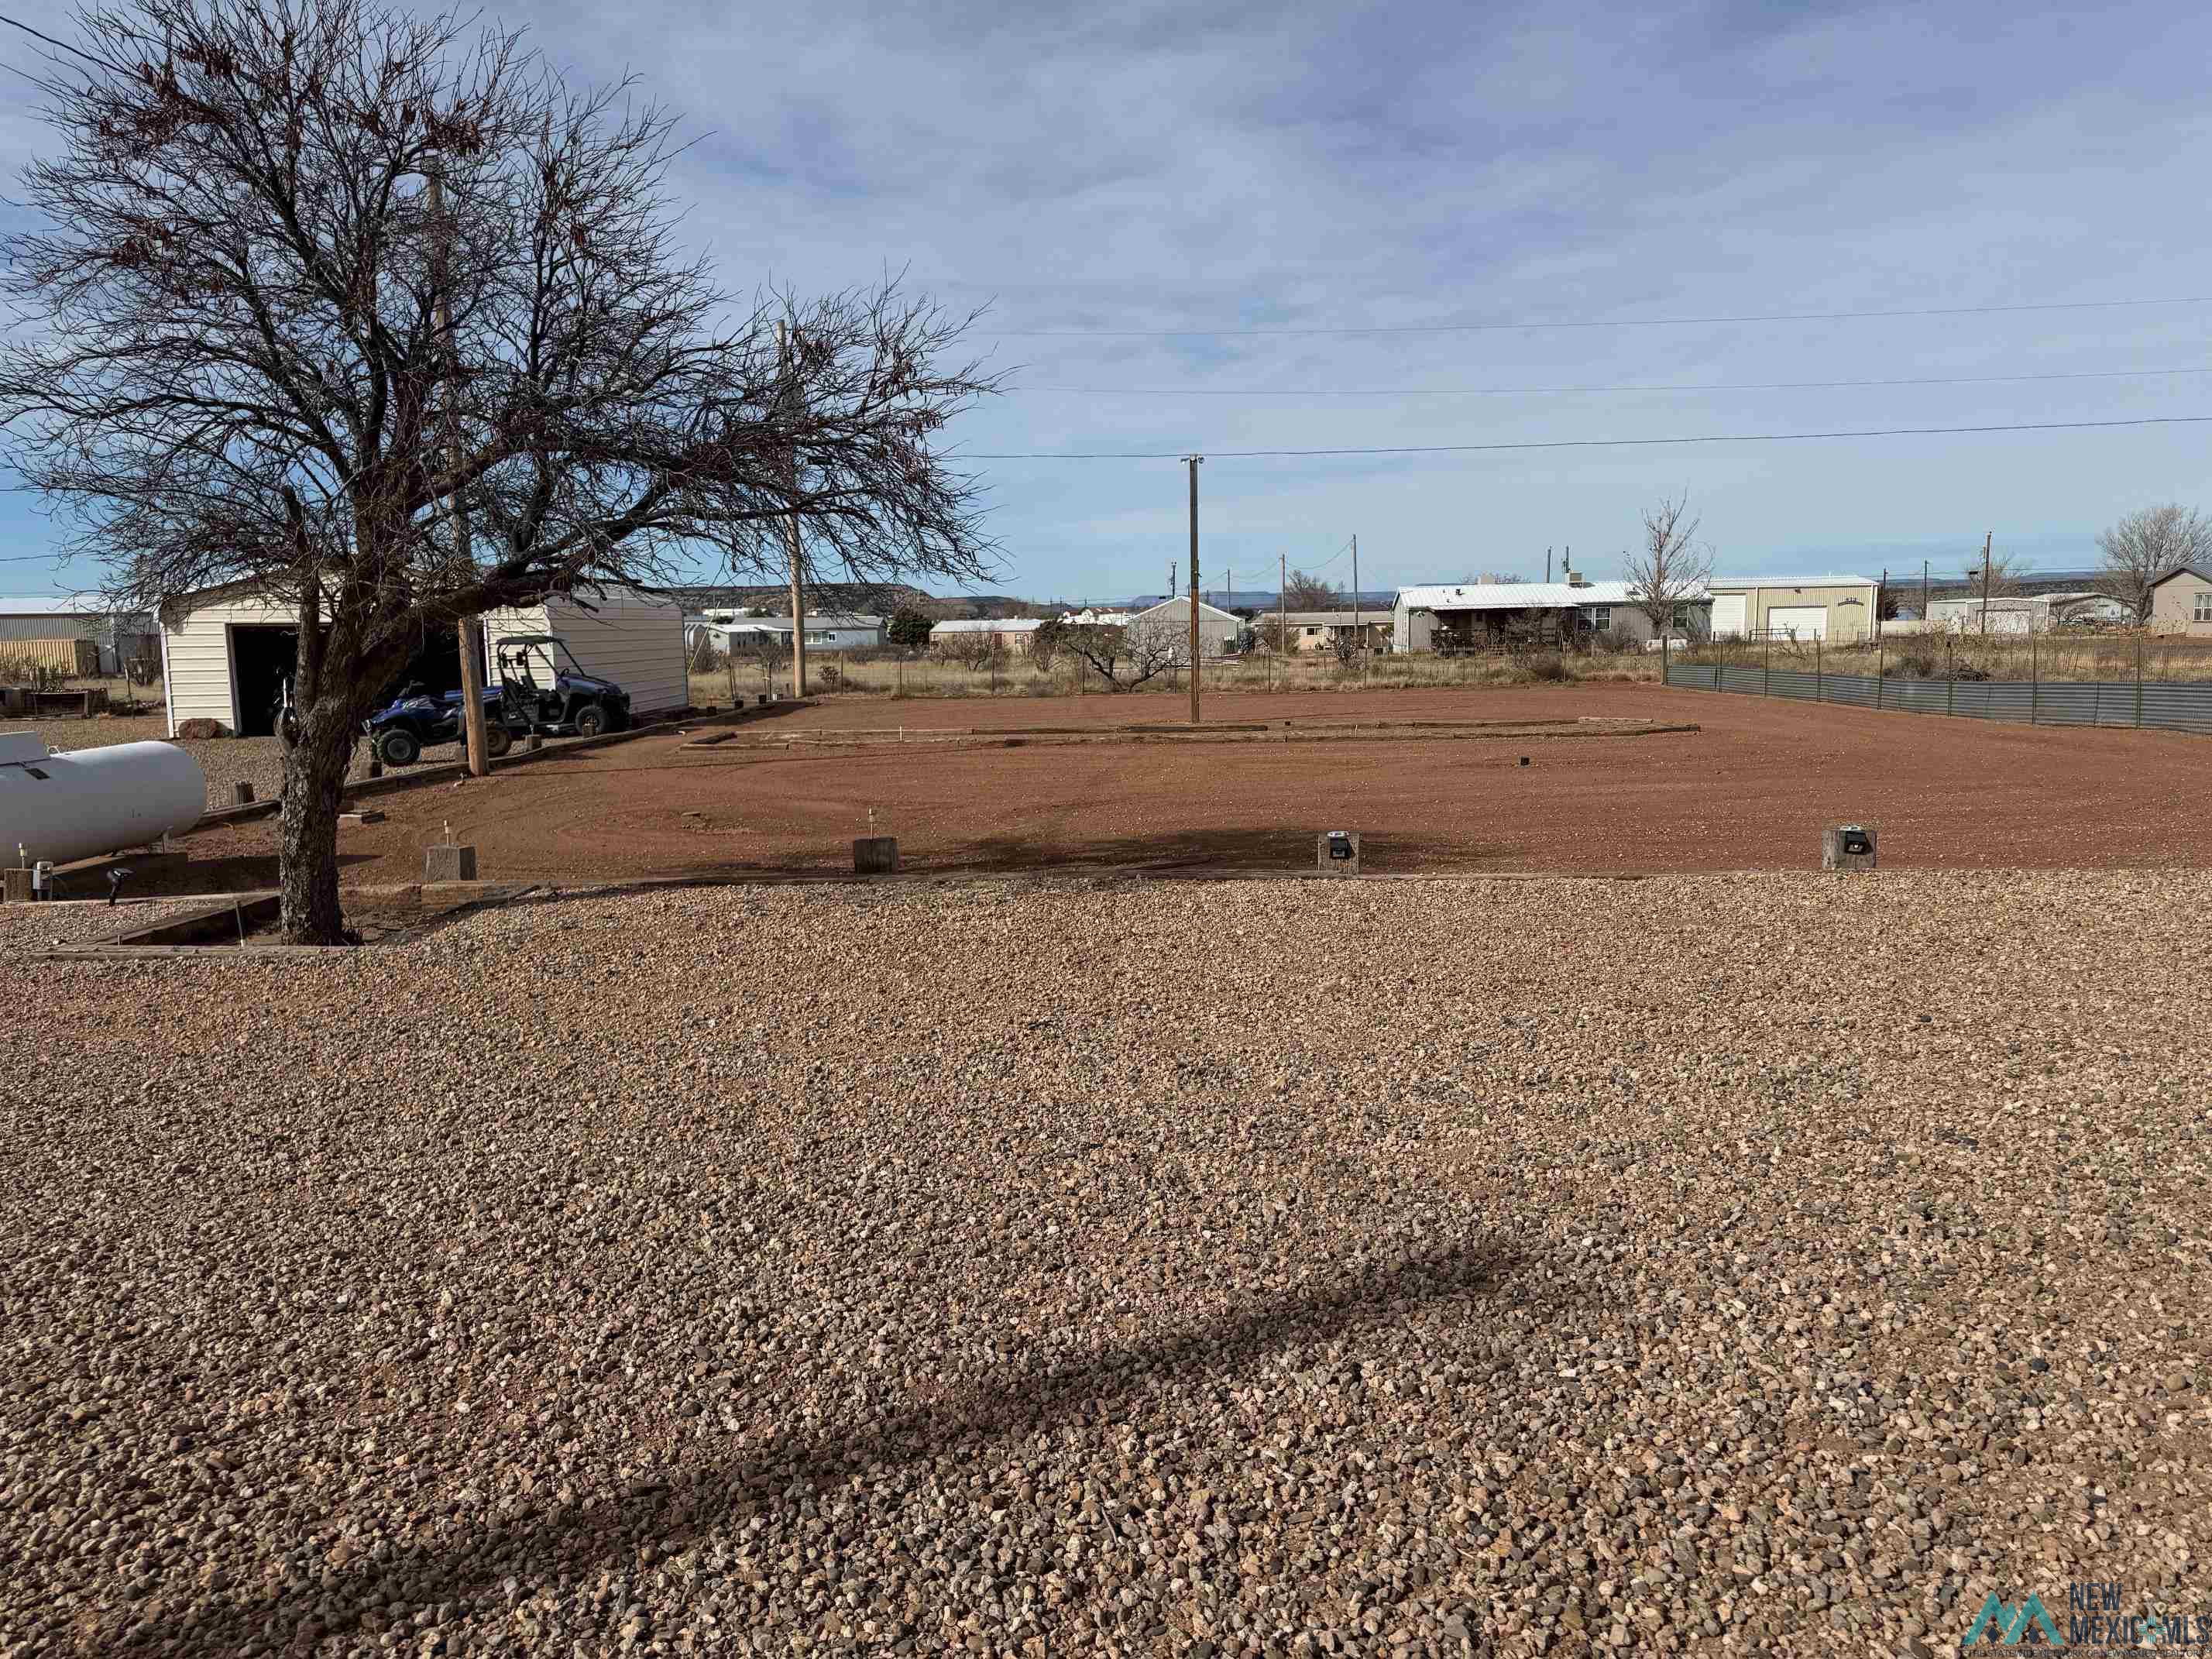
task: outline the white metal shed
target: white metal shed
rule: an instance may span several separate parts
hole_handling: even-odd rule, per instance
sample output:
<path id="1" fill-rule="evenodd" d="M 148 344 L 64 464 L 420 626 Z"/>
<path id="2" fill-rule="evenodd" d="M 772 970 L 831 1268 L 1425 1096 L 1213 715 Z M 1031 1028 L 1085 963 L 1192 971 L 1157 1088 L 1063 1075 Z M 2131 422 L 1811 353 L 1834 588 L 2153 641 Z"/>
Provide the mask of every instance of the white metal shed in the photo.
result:
<path id="1" fill-rule="evenodd" d="M 563 639 L 586 673 L 615 682 L 630 694 L 633 717 L 642 718 L 689 705 L 688 661 L 683 609 L 679 604 L 630 590 L 612 589 L 590 600 L 556 595 L 539 606 L 489 613 L 483 620 L 488 653 L 501 637 L 551 633 Z"/>
<path id="2" fill-rule="evenodd" d="M 162 628 L 161 647 L 170 736 L 187 719 L 213 719 L 234 735 L 264 735 L 273 730 L 276 676 L 290 671 L 296 628 L 295 614 L 240 586 L 210 590 Z M 679 604 L 631 590 L 612 589 L 589 602 L 559 595 L 538 606 L 488 613 L 483 619 L 488 653 L 497 638 L 550 633 L 563 638 L 585 672 L 612 680 L 630 693 L 632 716 L 641 718 L 686 706 L 690 701 L 683 615 Z"/>

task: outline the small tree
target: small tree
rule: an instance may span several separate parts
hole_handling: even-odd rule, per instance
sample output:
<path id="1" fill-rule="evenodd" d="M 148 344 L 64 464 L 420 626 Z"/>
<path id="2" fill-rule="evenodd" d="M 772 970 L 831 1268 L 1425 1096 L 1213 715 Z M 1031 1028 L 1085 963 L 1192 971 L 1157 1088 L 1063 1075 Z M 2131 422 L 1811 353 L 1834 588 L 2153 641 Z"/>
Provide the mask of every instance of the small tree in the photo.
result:
<path id="1" fill-rule="evenodd" d="M 1144 683 L 1175 665 L 1179 659 L 1173 643 L 1162 630 L 1130 629 L 1121 624 L 1068 625 L 1059 636 L 1059 647 L 1069 651 L 1099 674 L 1114 691 L 1126 690 Z M 1126 679 L 1117 672 L 1119 665 L 1127 659 L 1131 669 Z"/>
<path id="2" fill-rule="evenodd" d="M 2132 608 L 2137 626 L 2148 623 L 2154 584 L 2176 569 L 2188 567 L 2212 572 L 2212 523 L 2195 510 L 2170 503 L 2131 513 L 2098 537 L 2105 572 L 2099 588 Z"/>
<path id="3" fill-rule="evenodd" d="M 993 381 L 944 359 L 965 325 L 886 288 L 801 304 L 785 295 L 735 308 L 704 265 L 683 258 L 665 179 L 676 152 L 672 117 L 627 101 L 627 86 L 575 92 L 508 33 L 466 39 L 456 16 L 418 18 L 379 0 L 127 0 L 81 12 L 82 55 L 52 54 L 39 83 L 60 150 L 26 169 L 27 207 L 47 223 L 7 237 L 1 285 L 28 323 L 0 353 L 0 409 L 20 474 L 78 522 L 77 548 L 105 561 L 115 609 L 169 607 L 192 592 L 234 583 L 291 611 L 298 633 L 282 791 L 282 928 L 289 943 L 339 942 L 337 815 L 350 752 L 374 694 L 427 640 L 485 611 L 674 582 L 702 548 L 757 582 L 784 578 L 791 525 L 804 528 L 803 565 L 838 564 L 856 581 L 917 571 L 972 580 L 986 565 L 971 480 L 945 465 L 929 439 Z"/>
<path id="4" fill-rule="evenodd" d="M 935 623 L 929 616 L 910 606 L 902 606 L 893 615 L 886 627 L 886 638 L 890 643 L 909 651 L 918 651 L 927 647 Z"/>
<path id="5" fill-rule="evenodd" d="M 1624 556 L 1625 571 L 1634 605 L 1647 617 L 1664 652 L 1677 609 L 1705 596 L 1711 576 L 1712 556 L 1710 548 L 1697 539 L 1701 520 L 1689 513 L 1686 489 L 1680 497 L 1667 498 L 1643 513 L 1643 546 Z"/>

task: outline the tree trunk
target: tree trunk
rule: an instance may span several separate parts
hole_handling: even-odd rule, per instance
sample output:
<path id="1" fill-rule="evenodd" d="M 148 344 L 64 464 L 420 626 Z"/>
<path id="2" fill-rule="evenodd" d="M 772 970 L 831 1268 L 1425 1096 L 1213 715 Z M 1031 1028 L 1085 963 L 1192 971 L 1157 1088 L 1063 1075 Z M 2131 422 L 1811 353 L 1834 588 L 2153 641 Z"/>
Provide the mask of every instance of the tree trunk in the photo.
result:
<path id="1" fill-rule="evenodd" d="M 347 708 L 330 698 L 300 711 L 299 741 L 286 752 L 281 823 L 281 925 L 285 944 L 337 945 L 347 942 L 339 901 L 337 827 L 343 789 L 356 735 Z"/>

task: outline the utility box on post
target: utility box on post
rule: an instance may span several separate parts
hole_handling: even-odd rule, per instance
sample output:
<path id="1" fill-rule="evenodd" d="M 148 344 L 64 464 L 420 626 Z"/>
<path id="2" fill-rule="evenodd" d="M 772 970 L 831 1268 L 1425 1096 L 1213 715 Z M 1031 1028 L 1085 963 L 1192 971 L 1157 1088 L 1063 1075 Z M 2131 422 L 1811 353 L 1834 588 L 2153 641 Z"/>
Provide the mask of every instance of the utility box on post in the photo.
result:
<path id="1" fill-rule="evenodd" d="M 1358 832 L 1335 830 L 1323 833 L 1317 837 L 1317 867 L 1320 874 L 1334 876 L 1355 876 L 1359 873 L 1360 839 Z"/>
<path id="2" fill-rule="evenodd" d="M 1871 871 L 1876 867 L 1876 833 L 1873 828 L 1855 823 L 1826 826 L 1823 831 L 1823 869 L 1834 872 Z"/>

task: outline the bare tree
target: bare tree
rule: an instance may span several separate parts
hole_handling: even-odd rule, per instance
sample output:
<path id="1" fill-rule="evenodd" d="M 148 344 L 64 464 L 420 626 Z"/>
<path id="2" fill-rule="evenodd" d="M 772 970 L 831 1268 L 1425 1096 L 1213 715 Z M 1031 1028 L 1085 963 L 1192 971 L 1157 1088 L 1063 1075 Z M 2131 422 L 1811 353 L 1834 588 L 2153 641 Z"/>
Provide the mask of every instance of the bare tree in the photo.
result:
<path id="1" fill-rule="evenodd" d="M 1642 547 L 1624 556 L 1624 569 L 1634 604 L 1650 620 L 1655 635 L 1664 641 L 1671 635 L 1678 609 L 1705 596 L 1713 568 L 1711 548 L 1697 540 L 1701 520 L 1689 513 L 1686 489 L 1679 497 L 1667 498 L 1642 514 L 1644 536 Z"/>
<path id="2" fill-rule="evenodd" d="M 2187 566 L 2212 574 L 2212 524 L 2194 509 L 2170 503 L 2130 513 L 2097 538 L 2106 571 L 2099 585 L 2103 591 L 2132 607 L 2137 626 L 2148 622 L 2152 602 L 2152 585 L 2166 575 Z"/>
<path id="3" fill-rule="evenodd" d="M 1492 570 L 1474 572 L 1467 578 L 1468 585 L 1520 585 L 1528 580 L 1526 577 L 1516 574 Z"/>
<path id="4" fill-rule="evenodd" d="M 1112 624 L 1073 624 L 1060 631 L 1056 644 L 1091 666 L 1114 690 L 1125 690 L 1143 684 L 1181 660 L 1175 639 L 1168 630 L 1139 629 Z M 1120 663 L 1127 660 L 1131 671 L 1126 678 L 1117 672 Z"/>
<path id="5" fill-rule="evenodd" d="M 1284 602 L 1285 609 L 1315 611 L 1349 608 L 1342 588 L 1331 586 L 1319 577 L 1303 571 L 1291 569 L 1285 579 Z"/>
<path id="6" fill-rule="evenodd" d="M 299 625 L 283 791 L 283 937 L 297 943 L 341 939 L 335 821 L 353 739 L 376 691 L 427 641 L 472 614 L 621 585 L 666 586 L 704 553 L 757 582 L 786 574 L 786 526 L 802 523 L 806 562 L 871 580 L 913 571 L 974 580 L 988 562 L 971 481 L 933 453 L 930 436 L 994 382 L 945 358 L 966 325 L 884 285 L 803 303 L 782 295 L 736 306 L 679 247 L 665 177 L 674 151 L 672 117 L 628 102 L 628 86 L 574 92 L 512 33 L 470 35 L 453 15 L 422 20 L 374 0 L 138 0 L 80 12 L 78 47 L 52 52 L 40 81 L 60 151 L 26 169 L 27 203 L 48 225 L 7 237 L 4 288 L 29 325 L 0 355 L 0 408 L 21 474 L 74 520 L 76 550 L 106 561 L 112 604 L 176 612 L 188 594 L 232 583 L 291 610 Z"/>

